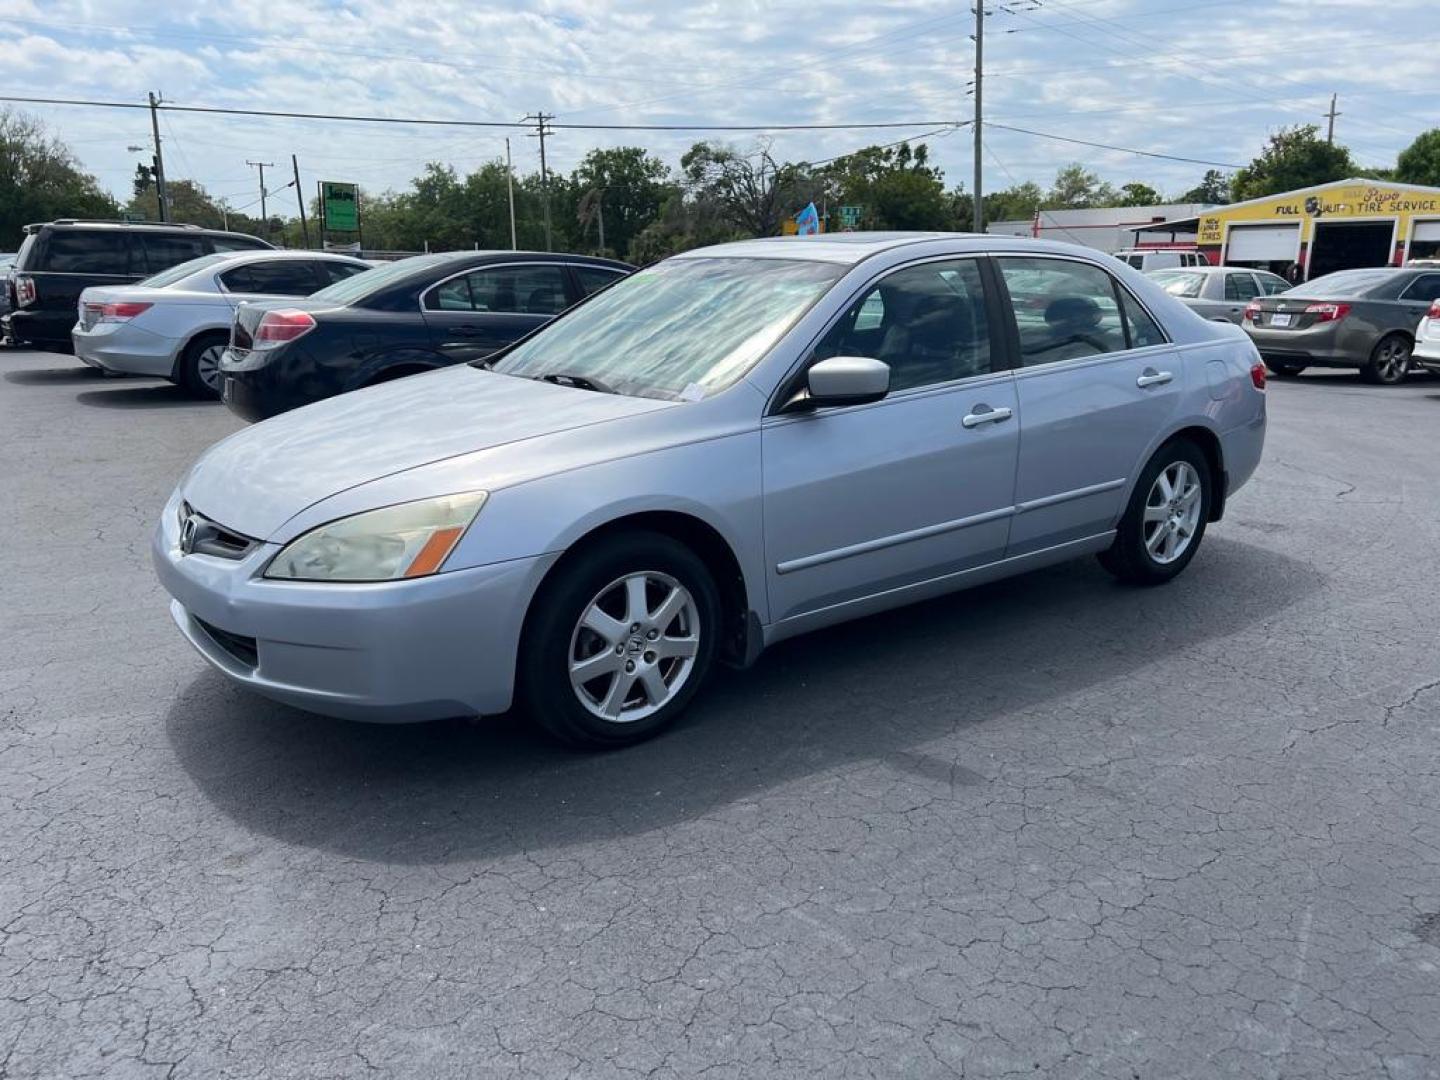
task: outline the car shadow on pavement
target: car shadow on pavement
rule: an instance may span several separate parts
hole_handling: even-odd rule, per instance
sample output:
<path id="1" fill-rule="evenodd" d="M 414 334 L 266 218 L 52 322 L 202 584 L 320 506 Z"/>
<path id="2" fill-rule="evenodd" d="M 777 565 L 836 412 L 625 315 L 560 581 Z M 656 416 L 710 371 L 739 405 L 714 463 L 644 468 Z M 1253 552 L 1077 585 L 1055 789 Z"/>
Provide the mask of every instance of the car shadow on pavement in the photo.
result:
<path id="1" fill-rule="evenodd" d="M 103 373 L 76 360 L 72 366 L 42 369 L 28 369 L 5 372 L 3 376 L 5 381 L 19 385 L 51 385 L 65 383 L 84 383 L 97 382 L 106 377 Z"/>
<path id="2" fill-rule="evenodd" d="M 960 729 L 989 724 L 1027 724 L 1027 711 L 1106 683 L 1123 695 L 1126 677 L 1269 618 L 1324 585 L 1314 566 L 1264 548 L 1217 537 L 1185 576 L 1163 589 L 1133 589 L 1117 585 L 1090 560 L 1076 562 L 794 639 L 772 649 L 746 674 L 721 669 L 696 705 L 669 734 L 628 750 L 597 754 L 570 753 L 541 739 L 518 717 L 394 726 L 356 724 L 314 716 L 248 694 L 209 670 L 192 680 L 168 709 L 167 733 L 182 766 L 212 803 L 245 827 L 294 844 L 387 863 L 437 864 L 589 842 L 671 825 L 819 771 L 880 759 L 924 776 L 930 756 L 913 750 Z M 984 784 L 983 763 L 946 760 L 934 766 L 960 782 Z"/>
<path id="3" fill-rule="evenodd" d="M 76 395 L 76 400 L 82 404 L 93 407 L 111 409 L 160 409 L 186 406 L 215 407 L 220 403 L 198 398 L 177 385 L 165 383 L 109 389 L 84 391 Z"/>

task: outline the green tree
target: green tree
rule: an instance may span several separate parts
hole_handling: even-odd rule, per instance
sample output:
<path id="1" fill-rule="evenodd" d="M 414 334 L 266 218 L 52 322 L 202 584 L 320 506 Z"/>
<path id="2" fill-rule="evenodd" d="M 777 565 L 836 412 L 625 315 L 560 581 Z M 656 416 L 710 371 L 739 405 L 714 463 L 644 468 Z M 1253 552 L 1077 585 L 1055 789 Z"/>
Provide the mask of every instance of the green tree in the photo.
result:
<path id="1" fill-rule="evenodd" d="M 744 236 L 771 236 L 780 232 L 781 219 L 790 215 L 809 176 L 797 165 L 777 163 L 766 145 L 760 145 L 751 154 L 744 154 L 734 147 L 700 141 L 682 156 L 681 169 L 688 193 L 696 205 L 714 209 L 724 225 Z"/>
<path id="2" fill-rule="evenodd" d="M 1273 134 L 1261 155 L 1236 173 L 1232 183 L 1232 199 L 1242 201 L 1330 182 L 1353 176 L 1359 171 L 1348 150 L 1342 146 L 1329 144 L 1319 136 L 1317 125 L 1305 125 L 1292 128 L 1283 128 Z"/>
<path id="3" fill-rule="evenodd" d="M 1399 154 L 1393 178 L 1399 182 L 1440 187 L 1440 127 L 1424 132 Z"/>
<path id="4" fill-rule="evenodd" d="M 83 171 L 67 146 L 49 134 L 39 121 L 22 113 L 8 109 L 0 109 L 0 250 L 16 250 L 23 237 L 22 225 L 66 216 L 111 218 L 118 217 L 119 208 L 114 198 L 101 189 L 95 177 Z"/>
<path id="5" fill-rule="evenodd" d="M 913 148 L 906 142 L 896 147 L 869 147 L 838 159 L 824 168 L 817 176 L 831 204 L 859 205 L 862 209 L 861 226 L 868 229 L 941 230 L 955 226 L 955 205 L 946 194 L 942 171 L 929 164 L 928 147 L 922 144 Z"/>
<path id="6" fill-rule="evenodd" d="M 1045 194 L 1038 184 L 1029 181 L 985 195 L 983 201 L 986 222 L 1027 220 L 1032 218 L 1045 200 Z M 969 221 L 970 211 L 967 207 L 964 220 Z"/>
<path id="7" fill-rule="evenodd" d="M 666 164 L 639 146 L 591 150 L 572 173 L 570 183 L 577 195 L 576 218 L 582 235 L 577 250 L 599 250 L 599 236 L 602 217 L 606 248 L 621 258 L 628 258 L 634 237 L 658 215 L 662 206 L 674 191 Z"/>
<path id="8" fill-rule="evenodd" d="M 1119 191 L 1119 198 L 1116 205 L 1124 207 L 1134 207 L 1159 205 L 1164 203 L 1164 199 L 1160 192 L 1148 185 L 1140 182 L 1132 182 L 1123 185 Z"/>
<path id="9" fill-rule="evenodd" d="M 167 179 L 167 197 L 171 221 L 216 229 L 227 228 L 232 231 L 247 233 L 278 241 L 284 226 L 276 220 L 271 223 L 272 234 L 267 236 L 267 226 L 259 217 L 225 209 L 199 184 L 189 179 Z M 125 207 L 126 211 L 142 215 L 147 220 L 160 221 L 157 192 L 148 166 L 138 165 L 133 183 L 134 194 Z M 280 193 L 270 192 L 271 207 Z"/>
<path id="10" fill-rule="evenodd" d="M 1200 183 L 1182 194 L 1178 201 L 1188 203 L 1223 204 L 1231 201 L 1231 179 L 1215 169 L 1211 169 L 1206 171 Z"/>
<path id="11" fill-rule="evenodd" d="M 1118 197 L 1114 188 L 1077 162 L 1059 170 L 1054 183 L 1044 200 L 1043 207 L 1047 209 L 1076 209 L 1114 205 Z"/>

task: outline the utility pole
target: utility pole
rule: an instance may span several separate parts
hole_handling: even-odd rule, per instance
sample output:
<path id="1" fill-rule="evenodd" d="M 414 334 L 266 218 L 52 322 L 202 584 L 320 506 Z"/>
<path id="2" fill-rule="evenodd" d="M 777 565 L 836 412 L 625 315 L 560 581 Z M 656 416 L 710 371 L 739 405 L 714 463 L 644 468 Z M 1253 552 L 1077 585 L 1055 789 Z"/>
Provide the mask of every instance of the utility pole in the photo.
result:
<path id="1" fill-rule="evenodd" d="M 983 0 L 976 0 L 975 15 L 974 117 L 973 122 L 973 194 L 972 231 L 978 233 L 984 232 L 983 209 L 982 168 L 983 141 L 982 136 L 983 102 L 983 36 L 985 12 Z"/>
<path id="2" fill-rule="evenodd" d="M 302 188 L 300 182 L 298 167 L 298 161 L 296 155 L 292 153 L 292 165 L 294 180 L 294 184 L 301 223 L 304 246 L 308 251 L 310 247 L 310 241 Z"/>
<path id="3" fill-rule="evenodd" d="M 528 137 L 538 137 L 540 151 L 543 213 L 546 251 L 552 250 L 551 215 L 545 141 L 547 135 L 553 134 L 547 123 L 554 118 L 553 114 L 547 114 L 542 111 L 525 116 L 522 120 L 535 120 L 537 131 Z"/>
<path id="4" fill-rule="evenodd" d="M 512 250 L 518 250 L 513 185 L 513 169 L 511 161 L 511 154 L 510 139 L 506 137 L 507 192 L 509 205 L 509 215 Z"/>
<path id="5" fill-rule="evenodd" d="M 158 108 L 162 99 L 153 92 L 148 93 L 154 144 L 154 169 L 160 222 L 169 222 L 168 194 L 163 164 L 163 158 L 160 134 L 158 128 Z"/>
<path id="6" fill-rule="evenodd" d="M 273 167 L 274 163 L 251 161 L 246 159 L 247 166 L 258 168 L 260 185 L 262 220 L 262 227 L 268 238 L 268 226 L 267 199 L 268 194 L 265 183 L 264 170 L 268 167 Z"/>
<path id="7" fill-rule="evenodd" d="M 1337 94 L 1333 93 L 1328 113 L 1322 115 L 1328 116 L 1328 122 L 1327 143 L 1333 145 L 1334 137 L 1335 120 L 1339 116 L 1344 114 L 1337 112 Z"/>

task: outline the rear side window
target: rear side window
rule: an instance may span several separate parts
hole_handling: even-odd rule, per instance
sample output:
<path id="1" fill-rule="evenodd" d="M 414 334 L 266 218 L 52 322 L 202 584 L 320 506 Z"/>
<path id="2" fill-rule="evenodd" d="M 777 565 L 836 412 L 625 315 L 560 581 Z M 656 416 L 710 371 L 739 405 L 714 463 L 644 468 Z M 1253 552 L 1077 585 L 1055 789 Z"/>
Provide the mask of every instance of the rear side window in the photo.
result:
<path id="1" fill-rule="evenodd" d="M 137 251 L 132 261 L 131 235 L 118 229 L 93 230 L 58 229 L 49 233 L 46 241 L 42 267 L 37 268 L 45 271 L 124 276 L 141 272 L 144 265 Z"/>
<path id="2" fill-rule="evenodd" d="M 1168 339 L 1145 309 L 1103 269 L 1083 262 L 1044 258 L 1005 258 L 995 260 L 1008 289 L 1019 337 L 1021 366 L 1035 366 L 1162 344 Z"/>
<path id="3" fill-rule="evenodd" d="M 269 246 L 256 238 L 236 235 L 227 236 L 223 235 L 212 235 L 207 238 L 213 251 L 218 252 L 226 252 L 260 250 Z"/>
<path id="4" fill-rule="evenodd" d="M 204 240 L 200 235 L 174 235 L 159 233 L 149 233 L 139 236 L 145 251 L 148 270 L 153 274 L 208 253 Z"/>
<path id="5" fill-rule="evenodd" d="M 1232 301 L 1248 301 L 1258 296 L 1258 289 L 1252 276 L 1247 273 L 1229 273 L 1225 275 L 1224 292 L 1224 299 Z"/>
<path id="6" fill-rule="evenodd" d="M 602 289 L 625 276 L 623 272 L 592 266 L 573 265 L 572 268 L 579 282 L 582 295 L 588 296 Z"/>
<path id="7" fill-rule="evenodd" d="M 1440 274 L 1423 274 L 1414 280 L 1404 291 L 1401 296 L 1402 300 L 1431 302 L 1440 297 Z"/>
<path id="8" fill-rule="evenodd" d="M 301 258 L 258 262 L 236 267 L 221 274 L 221 281 L 229 292 L 295 296 L 307 296 L 321 287 L 310 262 Z"/>
<path id="9" fill-rule="evenodd" d="M 370 268 L 351 264 L 324 260 L 315 264 L 321 276 L 322 283 L 326 285 L 345 280 L 360 273 L 365 272 Z"/>

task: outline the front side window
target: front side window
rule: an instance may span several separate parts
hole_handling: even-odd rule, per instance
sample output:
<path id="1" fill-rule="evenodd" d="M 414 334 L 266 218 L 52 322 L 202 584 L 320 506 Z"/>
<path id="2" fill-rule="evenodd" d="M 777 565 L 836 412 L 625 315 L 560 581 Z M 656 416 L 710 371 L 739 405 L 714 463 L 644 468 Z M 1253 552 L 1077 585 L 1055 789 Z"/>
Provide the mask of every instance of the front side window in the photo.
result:
<path id="1" fill-rule="evenodd" d="M 815 351 L 816 360 L 838 355 L 863 356 L 884 361 L 891 369 L 891 392 L 942 383 L 992 371 L 991 351 L 982 280 L 976 259 L 921 264 L 894 272 L 863 293 L 822 338 Z"/>
<path id="2" fill-rule="evenodd" d="M 1290 283 L 1283 278 L 1263 271 L 1257 271 L 1255 275 L 1263 295 L 1273 295 L 1291 288 Z"/>
<path id="3" fill-rule="evenodd" d="M 1225 278 L 1224 299 L 1231 301 L 1248 301 L 1258 296 L 1258 289 L 1252 276 L 1247 273 L 1226 273 Z"/>
<path id="4" fill-rule="evenodd" d="M 848 269 L 843 265 L 802 259 L 685 257 L 667 260 L 628 276 L 511 349 L 492 365 L 495 371 L 531 379 L 560 374 L 581 378 L 621 394 L 679 400 L 712 394 L 736 382 L 759 361 L 780 338 Z"/>
<path id="5" fill-rule="evenodd" d="M 117 229 L 73 230 L 58 229 L 50 233 L 47 242 L 43 269 L 48 271 L 122 276 L 132 274 L 131 235 Z M 137 258 L 136 264 L 144 266 Z"/>
<path id="6" fill-rule="evenodd" d="M 1009 291 L 1019 335 L 1021 366 L 1033 366 L 1123 351 L 1128 347 L 1125 323 L 1113 279 L 1104 270 L 1086 263 L 1044 258 L 1001 258 L 996 261 Z"/>

